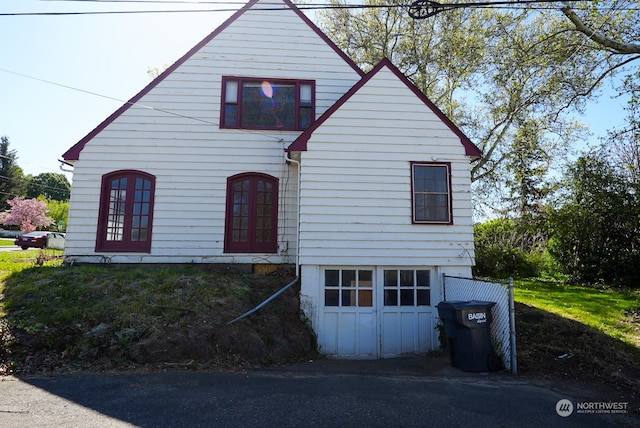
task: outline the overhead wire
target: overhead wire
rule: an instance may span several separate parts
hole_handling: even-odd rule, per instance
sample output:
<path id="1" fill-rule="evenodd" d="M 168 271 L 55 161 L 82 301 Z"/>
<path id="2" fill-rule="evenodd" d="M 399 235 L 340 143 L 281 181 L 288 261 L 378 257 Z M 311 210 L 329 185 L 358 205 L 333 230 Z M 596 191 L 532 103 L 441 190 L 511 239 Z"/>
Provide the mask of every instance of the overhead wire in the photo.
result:
<path id="1" fill-rule="evenodd" d="M 115 101 L 138 108 L 156 111 L 162 113 L 211 125 L 216 126 L 220 123 L 204 119 L 181 114 L 173 111 L 158 108 L 138 102 L 133 102 L 87 90 L 6 69 L 0 67 L 0 71 L 64 88 Z M 211 12 L 222 12 L 237 11 L 237 7 L 232 9 L 220 9 L 198 10 L 193 9 L 179 10 L 109 11 L 65 12 L 52 12 L 0 13 L 0 16 L 34 15 L 41 16 L 73 15 L 104 14 L 151 13 Z M 524 5 L 530 9 L 538 9 L 530 5 L 550 3 L 557 3 L 557 0 L 530 0 L 508 1 L 499 0 L 491 2 L 445 3 L 437 3 L 440 7 L 451 8 L 479 8 L 492 7 L 516 9 L 522 9 Z M 46 2 L 81 3 L 162 4 L 217 4 L 244 5 L 246 2 L 222 1 L 170 1 L 148 0 L 40 0 Z M 406 8 L 411 4 L 391 5 L 371 5 L 355 4 L 333 5 L 310 3 L 297 5 L 299 9 L 332 9 L 389 8 Z M 287 10 L 278 2 L 277 7 L 264 7 L 270 3 L 262 3 L 254 10 L 263 11 Z M 275 140 L 280 140 L 281 137 L 268 135 Z M 582 0 L 582 2 L 590 2 L 594 0 Z M 544 7 L 550 9 L 557 9 L 557 7 Z M 245 132 L 251 133 L 252 131 L 245 130 Z"/>
<path id="2" fill-rule="evenodd" d="M 174 111 L 158 108 L 138 102 L 133 102 L 64 84 L 14 71 L 0 67 L 0 71 L 49 84 L 103 98 L 108 99 L 134 107 L 155 111 L 170 115 L 211 125 L 218 126 L 217 122 L 178 113 Z M 524 5 L 551 3 L 557 3 L 557 0 L 530 0 L 508 1 L 499 0 L 492 2 L 446 3 L 439 3 L 440 6 L 450 8 L 473 8 L 501 6 L 519 9 Z M 225 1 L 220 2 L 208 1 L 170 1 L 148 0 L 40 0 L 45 2 L 90 3 L 142 3 L 159 4 L 163 3 L 194 4 L 219 4 L 242 5 L 247 4 L 243 2 Z M 55 12 L 35 12 L 26 14 L 33 15 L 50 15 L 110 13 L 151 13 L 160 12 L 164 13 L 179 12 L 214 12 L 237 11 L 237 9 L 196 10 L 135 11 Z M 325 9 L 348 8 L 393 8 L 408 7 L 410 4 L 394 5 L 360 5 L 356 4 L 334 5 L 311 3 L 296 5 L 300 9 Z M 270 3 L 261 3 L 261 7 L 254 9 L 259 11 L 286 10 L 281 4 L 273 8 L 266 8 L 262 5 Z M 267 136 L 279 142 L 280 137 L 273 135 Z M 8 15 L 0 12 L 0 17 Z M 588 3 L 594 0 L 581 0 Z M 253 131 L 243 130 L 248 133 L 253 133 Z M 262 132 L 260 135 L 266 136 Z"/>
<path id="3" fill-rule="evenodd" d="M 234 12 L 238 10 L 237 8 L 191 9 L 177 9 L 120 10 L 88 11 L 40 12 L 1 12 L 0 16 L 61 16 L 84 15 L 114 15 L 137 14 L 174 13 L 201 13 Z M 537 10 L 544 10 L 557 9 L 557 6 L 538 6 L 540 5 L 557 3 L 557 0 L 499 0 L 493 1 L 458 3 L 433 3 L 440 8 L 447 9 L 471 8 L 522 9 Z M 213 4 L 242 5 L 246 2 L 212 2 L 208 1 L 202 2 L 193 1 L 189 2 L 174 1 L 166 2 L 155 0 L 52 0 L 45 0 L 49 2 L 53 1 L 62 2 L 84 3 L 147 4 L 175 4 L 190 5 Z M 392 5 L 378 4 L 337 4 L 339 5 L 311 3 L 296 5 L 299 10 L 361 9 L 394 8 L 409 8 L 413 3 Z M 274 11 L 287 10 L 288 7 L 275 2 L 271 8 L 268 3 L 261 3 L 252 9 L 256 11 Z M 635 11 L 640 9 L 636 6 L 626 8 L 618 8 L 617 10 Z M 595 0 L 580 0 L 581 3 L 592 2 Z"/>
<path id="4" fill-rule="evenodd" d="M 219 122 L 216 122 L 209 120 L 181 114 L 173 111 L 158 108 L 139 102 L 133 102 L 129 100 L 125 100 L 91 91 L 56 82 L 17 72 L 0 67 L 0 71 L 26 78 L 61 87 L 67 89 L 115 101 L 129 106 L 146 110 L 154 111 L 181 118 L 196 121 L 210 125 L 219 126 Z M 282 138 L 274 135 L 266 135 L 262 132 L 246 130 L 239 130 L 245 133 L 255 134 L 265 136 L 277 141 L 278 141 Z"/>

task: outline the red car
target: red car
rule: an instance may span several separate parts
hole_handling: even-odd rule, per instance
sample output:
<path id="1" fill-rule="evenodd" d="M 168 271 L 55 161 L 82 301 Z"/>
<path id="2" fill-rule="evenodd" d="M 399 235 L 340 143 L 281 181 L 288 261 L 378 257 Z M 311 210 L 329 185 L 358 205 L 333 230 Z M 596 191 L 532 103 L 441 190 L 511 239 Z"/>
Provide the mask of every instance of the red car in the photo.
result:
<path id="1" fill-rule="evenodd" d="M 20 246 L 23 250 L 27 250 L 29 248 L 43 248 L 47 247 L 47 243 L 49 238 L 60 238 L 64 239 L 65 235 L 62 233 L 57 232 L 41 231 L 34 231 L 17 237 L 15 240 L 15 245 Z"/>

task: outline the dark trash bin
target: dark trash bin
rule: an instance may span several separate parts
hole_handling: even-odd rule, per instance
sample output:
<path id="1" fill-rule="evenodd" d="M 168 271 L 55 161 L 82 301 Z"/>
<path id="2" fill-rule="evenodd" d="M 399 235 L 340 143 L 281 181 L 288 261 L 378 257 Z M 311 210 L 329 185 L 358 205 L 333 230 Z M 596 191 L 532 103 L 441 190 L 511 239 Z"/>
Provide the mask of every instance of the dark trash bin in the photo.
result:
<path id="1" fill-rule="evenodd" d="M 502 362 L 493 349 L 491 338 L 491 309 L 496 302 L 474 301 L 442 301 L 437 305 L 439 316 L 443 323 L 449 349 L 452 366 L 456 367 L 464 371 L 476 372 L 496 371 L 502 369 Z"/>

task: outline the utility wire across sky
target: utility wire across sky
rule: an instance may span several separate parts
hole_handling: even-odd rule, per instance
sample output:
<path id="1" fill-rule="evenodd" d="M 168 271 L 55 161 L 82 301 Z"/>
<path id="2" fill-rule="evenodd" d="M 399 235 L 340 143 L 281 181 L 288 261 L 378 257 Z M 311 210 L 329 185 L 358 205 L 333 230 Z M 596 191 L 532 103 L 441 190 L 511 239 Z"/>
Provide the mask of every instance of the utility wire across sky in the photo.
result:
<path id="1" fill-rule="evenodd" d="M 338 5 L 309 3 L 297 5 L 299 10 L 360 9 L 399 8 L 409 9 L 412 18 L 419 19 L 430 17 L 442 11 L 465 8 L 482 8 L 543 10 L 558 9 L 551 3 L 558 3 L 558 0 L 531 0 L 472 2 L 464 3 L 443 3 L 427 0 L 418 0 L 412 3 L 384 5 L 362 4 L 346 4 Z M 200 13 L 233 12 L 238 8 L 191 9 L 164 9 L 130 10 L 79 11 L 41 12 L 0 12 L 0 16 L 49 16 L 131 14 L 178 13 Z M 168 2 L 153 0 L 40 0 L 46 2 L 90 3 L 95 4 L 101 3 L 122 4 L 157 4 L 204 5 L 208 4 L 225 5 L 244 5 L 244 2 L 180 1 L 172 1 Z M 286 9 L 281 4 L 273 3 L 273 7 L 267 3 L 262 3 L 253 10 L 268 11 L 277 11 Z M 627 7 L 619 10 L 640 10 L 640 8 L 631 8 Z M 583 0 L 580 2 L 591 2 L 594 0 Z"/>

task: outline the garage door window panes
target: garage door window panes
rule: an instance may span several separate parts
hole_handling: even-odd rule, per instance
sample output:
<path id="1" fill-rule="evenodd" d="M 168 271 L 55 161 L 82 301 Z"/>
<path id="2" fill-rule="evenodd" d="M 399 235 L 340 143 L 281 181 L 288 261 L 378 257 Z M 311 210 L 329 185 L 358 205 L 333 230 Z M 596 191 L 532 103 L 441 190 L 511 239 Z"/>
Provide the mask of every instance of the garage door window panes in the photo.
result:
<path id="1" fill-rule="evenodd" d="M 330 270 L 325 270 L 325 306 L 339 306 L 346 307 L 350 306 L 369 307 L 373 306 L 373 290 L 372 283 L 373 271 L 369 270 L 334 269 Z"/>
<path id="2" fill-rule="evenodd" d="M 384 306 L 430 306 L 430 270 L 384 270 Z"/>

